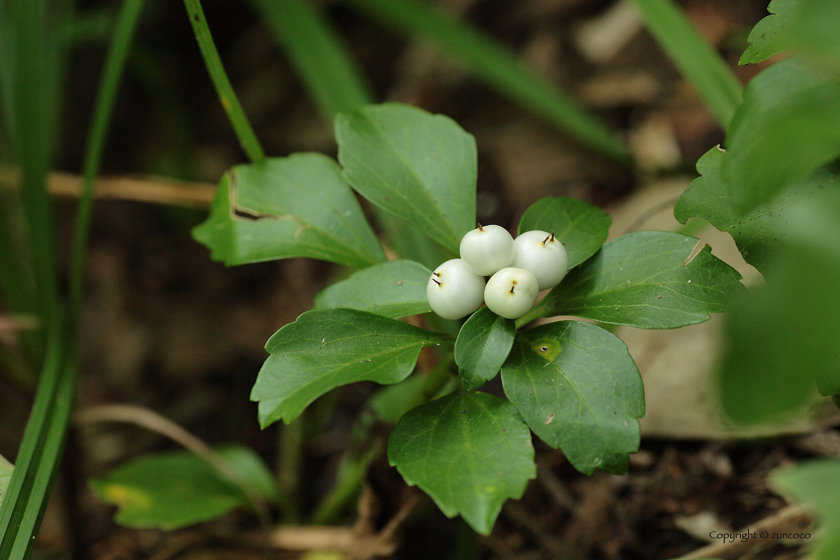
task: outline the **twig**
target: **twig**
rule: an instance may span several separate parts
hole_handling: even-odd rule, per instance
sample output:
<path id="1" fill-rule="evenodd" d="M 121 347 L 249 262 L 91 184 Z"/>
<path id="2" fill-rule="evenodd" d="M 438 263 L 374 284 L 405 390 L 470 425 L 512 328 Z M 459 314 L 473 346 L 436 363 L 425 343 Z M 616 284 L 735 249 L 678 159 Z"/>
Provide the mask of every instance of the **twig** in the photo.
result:
<path id="1" fill-rule="evenodd" d="M 804 505 L 793 505 L 782 509 L 774 514 L 744 528 L 738 533 L 755 533 L 760 536 L 744 541 L 736 538 L 729 542 L 723 541 L 712 543 L 679 558 L 676 560 L 685 560 L 720 557 L 726 554 L 736 554 L 741 550 L 755 545 L 755 541 L 764 542 L 768 541 L 771 537 L 760 537 L 762 531 L 772 534 L 772 530 L 782 527 L 789 526 L 794 523 L 810 519 L 810 509 Z"/>
<path id="2" fill-rule="evenodd" d="M 396 513 L 379 533 L 372 532 L 372 515 L 376 509 L 371 491 L 366 487 L 360 500 L 359 518 L 353 527 L 289 526 L 276 528 L 269 533 L 265 541 L 268 545 L 279 549 L 305 551 L 318 550 L 329 550 L 343 552 L 350 560 L 367 560 L 375 557 L 392 555 L 397 547 L 396 532 L 419 501 L 418 494 L 411 494 L 404 502 Z"/>
<path id="3" fill-rule="evenodd" d="M 40 327 L 40 321 L 38 317 L 34 315 L 20 314 L 16 314 L 6 315 L 0 314 L 0 338 L 4 337 L 23 330 L 33 330 Z"/>
<path id="4" fill-rule="evenodd" d="M 189 182 L 157 177 L 135 177 L 118 176 L 97 178 L 95 197 L 99 199 L 118 199 L 170 205 L 202 208 L 209 206 L 217 188 L 214 184 Z M 62 172 L 52 172 L 48 179 L 48 188 L 51 195 L 78 198 L 82 191 L 82 177 L 73 174 Z M 7 189 L 16 189 L 19 183 L 18 173 L 12 168 L 0 166 L 0 192 Z"/>

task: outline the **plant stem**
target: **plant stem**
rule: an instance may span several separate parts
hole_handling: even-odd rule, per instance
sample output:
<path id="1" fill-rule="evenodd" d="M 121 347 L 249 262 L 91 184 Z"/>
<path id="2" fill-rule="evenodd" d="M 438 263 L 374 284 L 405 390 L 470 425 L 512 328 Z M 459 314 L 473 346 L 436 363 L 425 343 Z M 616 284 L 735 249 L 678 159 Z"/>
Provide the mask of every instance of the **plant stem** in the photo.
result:
<path id="1" fill-rule="evenodd" d="M 345 456 L 346 461 L 340 468 L 336 483 L 330 492 L 320 504 L 312 516 L 312 524 L 325 524 L 335 522 L 348 503 L 360 490 L 369 466 L 382 452 L 382 445 L 375 441 L 373 446 L 366 451 L 361 457 L 354 459 L 349 459 Z"/>
<path id="2" fill-rule="evenodd" d="M 547 301 L 550 296 L 548 295 L 523 316 L 515 320 L 516 329 L 519 329 L 534 320 L 547 316 L 546 313 Z"/>
<path id="3" fill-rule="evenodd" d="M 303 454 L 303 448 L 305 440 L 305 421 L 306 417 L 304 413 L 289 424 L 281 424 L 279 434 L 280 440 L 277 473 L 278 490 L 282 498 L 281 503 L 285 523 L 297 523 L 300 519 L 298 508 L 298 492 Z"/>
<path id="4" fill-rule="evenodd" d="M 255 163 L 262 161 L 266 156 L 252 128 L 234 91 L 223 66 L 208 26 L 199 0 L 183 0 L 200 50 L 205 62 L 207 69 L 223 107 L 248 158 Z"/>
<path id="5" fill-rule="evenodd" d="M 84 273 L 84 264 L 93 204 L 94 183 L 100 167 L 105 140 L 119 84 L 140 14 L 145 0 L 126 0 L 117 20 L 96 100 L 94 117 L 84 162 L 82 194 L 78 205 L 71 257 L 69 287 L 68 315 L 73 331 L 81 309 Z"/>

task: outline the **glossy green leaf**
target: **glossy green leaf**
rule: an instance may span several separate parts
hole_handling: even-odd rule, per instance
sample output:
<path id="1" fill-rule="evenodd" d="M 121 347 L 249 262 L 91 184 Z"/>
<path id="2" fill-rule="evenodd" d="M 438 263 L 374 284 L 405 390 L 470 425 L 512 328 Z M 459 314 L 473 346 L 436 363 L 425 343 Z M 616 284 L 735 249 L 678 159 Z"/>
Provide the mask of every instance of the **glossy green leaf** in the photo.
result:
<path id="1" fill-rule="evenodd" d="M 727 63 L 708 41 L 703 37 L 674 0 L 631 0 L 642 16 L 648 29 L 692 86 L 721 126 L 726 130 L 736 108 L 741 101 L 741 85 Z"/>
<path id="2" fill-rule="evenodd" d="M 0 504 L 2 504 L 7 489 L 14 469 L 14 466 L 1 455 L 0 456 Z"/>
<path id="3" fill-rule="evenodd" d="M 528 208 L 521 218 L 518 229 L 519 234 L 532 230 L 541 230 L 554 233 L 556 238 L 563 244 L 568 256 L 568 268 L 570 269 L 585 261 L 597 252 L 607 238 L 611 221 L 611 217 L 595 206 L 587 202 L 567 197 L 547 198 L 539 200 Z"/>
<path id="4" fill-rule="evenodd" d="M 463 324 L 455 344 L 454 355 L 464 386 L 469 390 L 475 389 L 494 377 L 500 370 L 511 349 L 516 331 L 515 322 L 497 315 L 486 307 L 482 307 Z"/>
<path id="5" fill-rule="evenodd" d="M 400 217 L 443 246 L 457 252 L 462 236 L 476 225 L 475 200 L 476 196 L 477 160 L 475 140 L 451 119 L 442 115 L 434 115 L 410 106 L 393 103 L 386 103 L 339 114 L 336 119 L 336 136 L 339 146 L 338 160 L 344 168 L 344 176 L 353 188 L 374 204 Z"/>
<path id="6" fill-rule="evenodd" d="M 391 465 L 395 466 L 409 485 L 416 485 L 430 495 L 444 514 L 450 517 L 460 514 L 474 530 L 485 535 L 489 534 L 504 502 L 509 498 L 521 498 L 528 480 L 537 476 L 530 432 L 512 405 L 506 401 L 485 393 L 473 392 L 451 394 L 411 410 L 402 417 L 391 436 L 388 447 L 388 458 Z"/>
<path id="7" fill-rule="evenodd" d="M 739 65 L 761 62 L 776 54 L 788 50 L 794 46 L 795 42 L 791 35 L 789 28 L 790 24 L 789 15 L 793 6 L 803 0 L 772 0 L 767 8 L 771 15 L 765 17 L 757 23 L 750 33 L 748 39 L 749 45 L 739 60 Z"/>
<path id="8" fill-rule="evenodd" d="M 797 413 L 816 396 L 816 390 L 826 396 L 840 393 L 840 351 L 836 342 L 840 337 L 840 240 L 840 195 L 805 201 L 795 206 L 787 214 L 789 233 L 786 245 L 769 273 L 767 285 L 754 290 L 734 308 L 727 326 L 719 390 L 724 412 L 736 422 L 744 424 L 775 420 L 781 415 Z"/>
<path id="9" fill-rule="evenodd" d="M 575 100 L 544 76 L 521 60 L 507 48 L 480 30 L 451 16 L 437 6 L 421 0 L 346 0 L 395 29 L 401 30 L 411 37 L 429 40 L 462 64 L 464 68 L 478 79 L 591 148 L 612 159 L 627 163 L 631 158 L 628 149 L 608 127 L 580 107 Z"/>
<path id="10" fill-rule="evenodd" d="M 426 293 L 426 287 L 432 272 L 421 264 L 408 260 L 395 260 L 372 266 L 355 273 L 347 279 L 330 286 L 318 294 L 315 299 L 315 309 L 344 307 L 362 310 L 396 319 L 412 315 L 431 312 Z"/>
<path id="11" fill-rule="evenodd" d="M 123 465 L 101 478 L 90 480 L 91 486 L 101 499 L 119 507 L 115 520 L 122 525 L 135 528 L 155 528 L 170 530 L 217 518 L 236 508 L 248 506 L 248 500 L 241 490 L 221 476 L 206 460 L 187 452 L 173 452 L 142 457 Z M 270 475 L 260 459 L 246 448 L 230 447 L 218 451 L 235 468 L 244 466 L 243 477 L 256 474 L 258 478 L 254 485 L 259 488 L 271 483 Z"/>
<path id="12" fill-rule="evenodd" d="M 293 257 L 309 257 L 360 268 L 386 260 L 384 253 L 351 190 L 343 179 L 338 165 L 328 157 L 312 153 L 301 153 L 285 158 L 269 159 L 257 164 L 236 166 L 222 178 L 208 219 L 193 230 L 194 238 L 210 248 L 212 258 L 230 265 Z"/>
<path id="13" fill-rule="evenodd" d="M 801 55 L 780 62 L 763 71 L 750 82 L 745 91 L 744 101 L 733 118 L 726 144 L 727 156 L 724 167 L 724 175 L 729 184 L 739 186 L 732 194 L 738 207 L 744 209 L 769 201 L 793 182 L 804 179 L 820 166 L 836 158 L 840 150 L 840 74 L 826 66 L 820 66 Z"/>
<path id="14" fill-rule="evenodd" d="M 643 328 L 675 328 L 709 320 L 710 313 L 725 311 L 732 297 L 743 292 L 739 273 L 712 255 L 708 245 L 699 250 L 697 239 L 674 233 L 655 231 L 640 231 L 625 235 L 605 244 L 599 253 L 569 274 L 543 301 L 544 308 L 540 315 L 570 315 L 589 318 L 606 323 L 622 324 Z"/>
<path id="15" fill-rule="evenodd" d="M 796 501 L 811 505 L 818 514 L 820 526 L 810 532 L 813 536 L 818 530 L 819 538 L 809 543 L 811 558 L 818 560 L 833 560 L 840 557 L 840 461 L 833 459 L 823 459 L 780 469 L 771 473 L 769 484 L 776 492 L 793 497 Z"/>
<path id="16" fill-rule="evenodd" d="M 259 402 L 259 423 L 264 427 L 280 419 L 288 423 L 295 419 L 312 401 L 336 387 L 363 380 L 374 381 L 381 384 L 392 384 L 403 380 L 412 372 L 421 348 L 441 343 L 444 337 L 399 321 L 364 311 L 340 308 L 305 312 L 295 321 L 278 330 L 266 343 L 266 350 L 271 354 L 261 369 L 251 394 L 251 399 Z"/>
<path id="17" fill-rule="evenodd" d="M 770 265 L 784 247 L 788 235 L 787 216 L 797 204 L 820 196 L 838 180 L 831 170 L 821 169 L 802 181 L 795 183 L 772 200 L 741 213 L 733 200 L 731 187 L 722 173 L 726 153 L 719 148 L 713 148 L 697 162 L 697 169 L 701 176 L 694 180 L 675 205 L 674 216 L 682 223 L 693 217 L 701 217 L 718 229 L 731 235 L 745 260 L 765 274 L 771 269 Z"/>
<path id="18" fill-rule="evenodd" d="M 543 325 L 520 333 L 502 370 L 502 381 L 506 395 L 522 414 L 532 431 L 552 447 L 561 448 L 572 465 L 582 473 L 590 474 L 597 468 L 613 473 L 625 473 L 629 464 L 628 454 L 638 450 L 640 435 L 638 419 L 644 414 L 644 398 L 642 381 L 636 366 L 625 345 L 618 337 L 599 327 L 578 321 L 564 321 Z"/>

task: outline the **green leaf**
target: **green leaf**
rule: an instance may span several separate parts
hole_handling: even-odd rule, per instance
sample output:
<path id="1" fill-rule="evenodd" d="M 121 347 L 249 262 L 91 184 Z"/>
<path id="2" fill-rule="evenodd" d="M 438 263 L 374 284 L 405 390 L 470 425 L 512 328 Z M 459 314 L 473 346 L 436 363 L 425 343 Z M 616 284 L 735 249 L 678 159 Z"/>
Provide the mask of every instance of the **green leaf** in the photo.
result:
<path id="1" fill-rule="evenodd" d="M 394 424 L 408 411 L 427 402 L 430 396 L 425 394 L 423 390 L 426 381 L 423 376 L 415 375 L 399 383 L 381 388 L 369 399 L 368 404 L 379 420 L 388 423 Z"/>
<path id="2" fill-rule="evenodd" d="M 497 315 L 485 306 L 470 316 L 462 326 L 455 344 L 454 355 L 464 386 L 469 390 L 475 389 L 494 377 L 500 370 L 511 349 L 516 331 L 515 322 Z"/>
<path id="3" fill-rule="evenodd" d="M 301 153 L 285 158 L 269 159 L 257 164 L 236 166 L 222 178 L 208 220 L 193 229 L 193 237 L 211 249 L 212 258 L 233 265 L 293 257 L 309 257 L 360 268 L 386 260 L 384 253 L 352 192 L 343 179 L 338 165 L 328 157 L 312 153 Z"/>
<path id="4" fill-rule="evenodd" d="M 816 389 L 826 396 L 840 393 L 840 352 L 836 342 L 840 337 L 840 240 L 840 196 L 835 192 L 834 196 L 804 202 L 788 211 L 789 233 L 786 245 L 769 273 L 767 285 L 754 290 L 734 308 L 727 326 L 720 384 L 722 408 L 733 421 L 745 424 L 774 420 L 784 414 L 799 413 L 804 405 L 811 403 Z"/>
<path id="5" fill-rule="evenodd" d="M 640 328 L 675 328 L 709 320 L 710 313 L 725 311 L 732 297 L 744 291 L 738 272 L 712 255 L 708 245 L 695 254 L 699 243 L 697 239 L 674 233 L 654 231 L 640 231 L 625 235 L 605 244 L 599 253 L 579 267 L 571 271 L 561 283 L 549 293 L 542 303 L 545 307 L 541 315 L 570 315 L 588 318 L 607 323 L 628 325 Z"/>
<path id="6" fill-rule="evenodd" d="M 340 38 L 310 0 L 286 0 L 279 2 L 272 0 L 250 0 L 252 4 L 262 16 L 261 21 L 271 29 L 291 60 L 297 71 L 305 81 L 321 112 L 330 125 L 337 112 L 350 110 L 371 102 L 373 98 L 354 61 Z"/>
<path id="7" fill-rule="evenodd" d="M 520 220 L 518 231 L 519 234 L 532 230 L 541 230 L 554 233 L 556 238 L 563 244 L 568 256 L 568 268 L 570 269 L 585 261 L 599 250 L 607 238 L 611 217 L 595 206 L 584 201 L 566 197 L 546 198 L 538 200 L 527 209 Z"/>
<path id="8" fill-rule="evenodd" d="M 363 380 L 374 381 L 381 384 L 392 384 L 404 380 L 413 370 L 421 348 L 437 344 L 444 340 L 445 336 L 412 326 L 400 321 L 358 310 L 340 308 L 308 311 L 275 333 L 266 344 L 266 349 L 271 355 L 261 368 L 251 394 L 251 400 L 260 402 L 258 415 L 263 428 L 280 419 L 287 423 L 291 422 L 315 399 L 336 387 Z"/>
<path id="9" fill-rule="evenodd" d="M 639 9 L 647 27 L 680 71 L 691 84 L 710 111 L 724 130 L 728 127 L 733 114 L 741 101 L 741 84 L 726 62 L 707 40 L 702 36 L 674 0 L 633 0 L 633 4 Z"/>
<path id="10" fill-rule="evenodd" d="M 769 484 L 777 492 L 791 496 L 797 501 L 811 505 L 816 509 L 820 520 L 820 538 L 816 539 L 810 544 L 811 558 L 818 560 L 832 560 L 840 557 L 840 461 L 833 459 L 823 459 L 780 469 L 771 473 Z"/>
<path id="11" fill-rule="evenodd" d="M 801 55 L 780 62 L 763 71 L 750 82 L 745 91 L 744 101 L 733 118 L 726 144 L 727 150 L 724 172 L 728 184 L 739 186 L 732 192 L 736 203 L 742 210 L 771 200 L 792 182 L 802 180 L 819 167 L 836 158 L 840 151 L 840 104 L 836 103 L 840 95 L 840 74 L 826 66 L 819 66 Z"/>
<path id="12" fill-rule="evenodd" d="M 745 260 L 766 275 L 771 269 L 771 264 L 785 245 L 788 234 L 788 214 L 797 204 L 822 195 L 826 186 L 838 180 L 830 170 L 821 169 L 804 180 L 794 184 L 772 200 L 742 213 L 733 200 L 731 187 L 722 174 L 726 153 L 716 146 L 708 152 L 697 162 L 697 169 L 701 176 L 694 180 L 675 205 L 674 216 L 682 223 L 693 217 L 701 217 L 718 229 L 731 235 Z"/>
<path id="13" fill-rule="evenodd" d="M 336 136 L 339 146 L 338 160 L 344 168 L 344 176 L 353 188 L 374 204 L 400 217 L 443 246 L 457 252 L 462 236 L 476 225 L 475 201 L 476 197 L 477 161 L 475 140 L 451 119 L 442 115 L 433 115 L 416 108 L 395 103 L 386 103 L 339 114 L 336 119 Z"/>
<path id="14" fill-rule="evenodd" d="M 474 530 L 485 535 L 490 533 L 504 501 L 522 496 L 528 480 L 535 477 L 534 451 L 528 429 L 510 403 L 486 393 L 472 392 L 451 394 L 411 410 L 402 417 L 391 436 L 388 447 L 388 458 L 391 465 L 395 466 L 409 485 L 416 485 L 430 495 L 444 514 L 450 517 L 460 514 Z"/>
<path id="15" fill-rule="evenodd" d="M 597 468 L 613 473 L 623 474 L 629 466 L 628 454 L 638 450 L 640 435 L 638 419 L 644 414 L 644 398 L 642 381 L 636 366 L 625 345 L 618 337 L 599 327 L 578 321 L 563 321 L 543 325 L 519 334 L 508 359 L 502 369 L 502 380 L 506 396 L 518 409 L 533 432 L 552 447 L 561 448 L 572 465 L 583 474 L 590 474 Z"/>
<path id="16" fill-rule="evenodd" d="M 14 469 L 13 465 L 0 454 L 0 504 L 2 504 Z"/>
<path id="17" fill-rule="evenodd" d="M 217 518 L 239 507 L 245 507 L 249 504 L 246 496 L 233 484 L 225 479 L 204 459 L 187 452 L 172 452 L 142 457 L 123 465 L 101 478 L 91 480 L 90 485 L 101 499 L 120 508 L 114 519 L 122 525 L 135 528 L 155 528 L 170 530 Z M 218 450 L 234 467 L 244 467 L 243 476 L 256 474 L 258 478 L 253 484 L 258 489 L 271 483 L 270 475 L 260 459 L 246 448 L 233 447 Z"/>
<path id="18" fill-rule="evenodd" d="M 459 257 L 457 253 L 447 249 L 436 243 L 419 230 L 409 224 L 404 220 L 388 212 L 380 211 L 377 215 L 378 222 L 383 231 L 384 244 L 402 258 L 417 261 L 431 270 L 448 260 Z"/>
<path id="19" fill-rule="evenodd" d="M 840 4 L 831 0 L 800 0 L 792 6 L 790 15 L 789 30 L 797 45 L 815 54 L 826 55 L 833 58 L 832 63 L 836 64 L 840 58 L 840 37 L 838 37 L 836 24 L 840 19 Z"/>
<path id="20" fill-rule="evenodd" d="M 236 477 L 236 481 L 226 481 L 230 483 L 238 483 L 244 486 L 248 491 L 270 503 L 277 503 L 279 495 L 274 476 L 260 456 L 252 450 L 242 446 L 231 445 L 218 448 L 218 452 L 227 462 Z M 246 505 L 253 505 L 253 502 Z"/>
<path id="21" fill-rule="evenodd" d="M 772 0 L 767 9 L 770 14 L 758 22 L 749 34 L 748 40 L 750 44 L 739 60 L 739 65 L 761 62 L 776 54 L 788 50 L 794 46 L 795 42 L 789 30 L 790 24 L 789 14 L 794 6 L 803 0 Z"/>
<path id="22" fill-rule="evenodd" d="M 344 307 L 362 310 L 396 319 L 407 316 L 431 312 L 426 293 L 426 287 L 432 272 L 421 264 L 408 260 L 395 260 L 372 266 L 355 273 L 347 279 L 330 286 L 318 294 L 315 299 L 315 309 Z"/>
<path id="23" fill-rule="evenodd" d="M 58 470 L 73 406 L 76 374 L 75 362 L 67 361 L 63 324 L 53 317 L 53 323 L 46 329 L 49 333 L 46 356 L 40 374 L 37 392 L 4 499 L 0 506 L 0 559 L 27 559 L 31 556 L 35 536 L 38 532 Z"/>
<path id="24" fill-rule="evenodd" d="M 459 62 L 478 79 L 563 131 L 571 135 L 598 152 L 617 161 L 626 162 L 630 161 L 630 153 L 614 132 L 581 108 L 574 99 L 537 71 L 520 60 L 502 44 L 465 22 L 456 20 L 427 2 L 413 0 L 348 0 L 370 15 L 381 20 L 390 27 L 401 30 L 411 37 L 420 37 L 430 40 Z"/>

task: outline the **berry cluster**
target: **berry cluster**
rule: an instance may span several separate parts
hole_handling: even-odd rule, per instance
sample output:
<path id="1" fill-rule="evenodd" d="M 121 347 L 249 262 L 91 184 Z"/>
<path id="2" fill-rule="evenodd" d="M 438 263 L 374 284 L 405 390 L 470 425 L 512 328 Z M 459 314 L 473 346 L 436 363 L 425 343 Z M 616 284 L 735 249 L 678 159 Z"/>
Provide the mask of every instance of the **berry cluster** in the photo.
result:
<path id="1" fill-rule="evenodd" d="M 565 249 L 553 234 L 538 230 L 524 232 L 515 239 L 504 228 L 495 225 L 483 226 L 479 224 L 478 228 L 467 233 L 462 239 L 460 245 L 460 258 L 447 261 L 436 268 L 427 285 L 427 297 L 432 310 L 441 317 L 448 319 L 459 319 L 476 311 L 484 303 L 497 315 L 510 319 L 520 318 L 533 307 L 539 291 L 551 288 L 560 283 L 567 271 L 568 258 Z M 491 277 L 485 284 L 485 276 Z"/>

